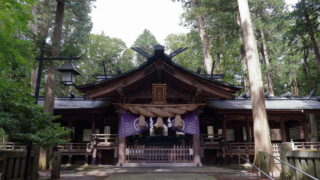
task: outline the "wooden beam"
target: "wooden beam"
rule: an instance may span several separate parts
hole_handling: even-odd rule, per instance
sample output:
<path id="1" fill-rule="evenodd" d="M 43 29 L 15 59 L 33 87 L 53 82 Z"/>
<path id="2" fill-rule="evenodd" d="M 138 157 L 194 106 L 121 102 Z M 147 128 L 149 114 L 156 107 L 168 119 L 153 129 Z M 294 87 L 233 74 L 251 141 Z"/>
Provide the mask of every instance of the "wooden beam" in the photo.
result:
<path id="1" fill-rule="evenodd" d="M 247 113 L 245 116 L 246 124 L 246 128 L 247 142 L 252 142 L 253 141 L 252 134 L 250 130 L 250 124 Z"/>
<path id="2" fill-rule="evenodd" d="M 225 117 L 223 115 L 223 120 L 222 118 L 223 122 L 223 135 L 222 133 L 223 140 L 225 140 L 226 142 L 227 137 L 226 139 L 227 135 L 226 133 L 227 127 L 227 121 Z"/>
<path id="3" fill-rule="evenodd" d="M 212 87 L 210 88 L 206 86 L 201 83 L 197 82 L 194 80 L 186 79 L 183 74 L 177 73 L 173 73 L 172 76 L 181 81 L 186 83 L 187 84 L 197 87 L 199 87 L 204 91 L 205 91 L 210 94 L 224 98 L 232 98 L 233 96 L 233 95 L 221 90 L 216 88 L 217 87 Z"/>
<path id="4" fill-rule="evenodd" d="M 193 98 L 193 102 L 197 102 L 199 96 L 202 91 L 202 89 L 201 88 L 197 86 L 197 87 L 194 93 Z"/>
<path id="5" fill-rule="evenodd" d="M 155 71 L 156 70 L 152 70 L 146 73 L 142 71 L 136 74 L 135 76 L 131 77 L 131 76 L 126 79 L 122 80 L 118 83 L 113 83 L 108 86 L 100 88 L 101 89 L 95 89 L 89 92 L 87 92 L 86 97 L 89 98 L 97 98 L 101 97 L 106 94 L 110 93 L 117 90 L 120 87 L 127 86 L 132 84 L 149 75 Z"/>

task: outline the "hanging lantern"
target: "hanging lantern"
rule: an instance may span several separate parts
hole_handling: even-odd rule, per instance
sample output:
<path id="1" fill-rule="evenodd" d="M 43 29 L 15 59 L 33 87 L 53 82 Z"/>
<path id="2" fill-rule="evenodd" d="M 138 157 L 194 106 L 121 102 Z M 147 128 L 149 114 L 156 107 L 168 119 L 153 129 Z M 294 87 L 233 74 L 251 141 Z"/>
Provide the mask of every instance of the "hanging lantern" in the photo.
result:
<path id="1" fill-rule="evenodd" d="M 183 121 L 182 120 L 181 115 L 176 115 L 175 117 L 174 124 L 175 128 L 182 129 L 183 125 Z"/>
<path id="2" fill-rule="evenodd" d="M 68 63 L 64 65 L 57 70 L 60 71 L 62 73 L 61 80 L 60 82 L 65 85 L 70 86 L 74 86 L 75 84 L 75 77 L 80 74 L 76 69 L 72 63 Z"/>
<path id="3" fill-rule="evenodd" d="M 162 117 L 158 117 L 157 120 L 156 124 L 156 128 L 163 128 L 163 126 L 164 126 Z"/>
<path id="4" fill-rule="evenodd" d="M 147 125 L 145 121 L 145 117 L 142 115 L 140 115 L 139 120 L 139 125 L 140 129 L 144 129 L 146 126 Z"/>

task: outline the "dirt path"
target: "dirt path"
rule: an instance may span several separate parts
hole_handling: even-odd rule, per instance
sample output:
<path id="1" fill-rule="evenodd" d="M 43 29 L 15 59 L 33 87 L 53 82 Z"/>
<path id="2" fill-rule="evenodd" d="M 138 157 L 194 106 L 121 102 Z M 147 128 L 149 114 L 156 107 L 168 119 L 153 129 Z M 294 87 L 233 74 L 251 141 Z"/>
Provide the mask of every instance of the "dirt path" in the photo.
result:
<path id="1" fill-rule="evenodd" d="M 183 168 L 179 167 L 175 168 L 148 168 L 144 167 L 136 168 L 122 168 L 111 166 L 82 166 L 80 167 L 70 167 L 65 170 L 61 171 L 61 178 L 59 179 L 66 180 L 233 180 L 256 179 L 256 176 L 251 174 L 242 174 L 242 178 L 240 178 L 240 171 L 236 169 L 233 169 L 225 167 L 215 166 L 193 167 L 189 167 Z M 44 172 L 40 172 L 41 179 L 48 179 L 50 176 L 50 172 L 46 171 Z"/>

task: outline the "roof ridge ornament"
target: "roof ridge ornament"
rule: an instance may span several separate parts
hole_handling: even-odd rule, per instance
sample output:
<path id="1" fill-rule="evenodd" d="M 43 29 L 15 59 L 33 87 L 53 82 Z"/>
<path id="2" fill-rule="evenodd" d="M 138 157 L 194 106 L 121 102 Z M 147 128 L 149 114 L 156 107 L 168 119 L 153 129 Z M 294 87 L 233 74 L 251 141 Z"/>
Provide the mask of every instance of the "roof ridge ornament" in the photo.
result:
<path id="1" fill-rule="evenodd" d="M 165 47 L 161 45 L 160 46 L 159 44 L 154 46 L 154 54 L 152 55 L 147 52 L 141 48 L 139 47 L 131 47 L 132 51 L 133 50 L 144 57 L 148 59 L 153 56 L 155 55 L 160 56 L 166 55 L 167 56 L 171 59 L 176 56 L 180 54 L 186 50 L 188 49 L 188 47 L 180 48 L 177 49 L 173 51 L 168 55 L 165 53 Z"/>
<path id="2" fill-rule="evenodd" d="M 188 49 L 188 47 L 183 47 L 185 48 L 179 48 L 175 50 L 168 55 L 171 59 L 172 58 L 178 55 Z"/>
<path id="3" fill-rule="evenodd" d="M 152 56 L 147 52 L 141 48 L 139 47 L 131 47 L 131 49 L 132 49 L 139 54 L 148 59 L 149 58 Z"/>

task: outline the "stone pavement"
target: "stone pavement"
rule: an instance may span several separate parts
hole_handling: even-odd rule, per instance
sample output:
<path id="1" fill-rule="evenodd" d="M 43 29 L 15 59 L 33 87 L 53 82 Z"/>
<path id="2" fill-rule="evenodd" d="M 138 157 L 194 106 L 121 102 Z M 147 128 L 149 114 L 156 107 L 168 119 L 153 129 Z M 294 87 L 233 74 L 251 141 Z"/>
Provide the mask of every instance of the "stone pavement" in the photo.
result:
<path id="1" fill-rule="evenodd" d="M 240 178 L 240 171 L 236 169 L 232 168 L 216 166 L 190 167 L 162 168 L 164 167 L 158 168 L 141 167 L 139 168 L 122 168 L 111 166 L 81 166 L 79 167 L 68 167 L 61 171 L 61 179 L 64 180 L 233 180 L 252 179 L 256 179 L 255 175 L 246 173 L 242 173 L 242 178 Z M 40 172 L 41 179 L 47 179 L 51 176 L 49 170 Z"/>

